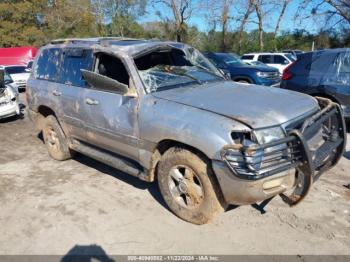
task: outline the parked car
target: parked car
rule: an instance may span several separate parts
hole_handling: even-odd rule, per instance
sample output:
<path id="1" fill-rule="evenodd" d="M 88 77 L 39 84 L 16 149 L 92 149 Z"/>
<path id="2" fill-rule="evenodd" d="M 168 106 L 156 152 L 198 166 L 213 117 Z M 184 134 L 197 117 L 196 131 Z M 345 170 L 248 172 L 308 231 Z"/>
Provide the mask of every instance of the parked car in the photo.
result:
<path id="1" fill-rule="evenodd" d="M 300 58 L 294 63 L 284 70 L 282 78 L 281 88 L 288 89 L 308 94 L 314 96 L 319 96 L 328 98 L 342 106 L 345 118 L 350 118 L 350 48 L 345 48 L 343 49 L 331 49 L 306 53 L 300 56 Z"/>
<path id="2" fill-rule="evenodd" d="M 149 182 L 157 181 L 163 198 L 171 210 L 182 219 L 197 224 L 204 224 L 230 204 L 252 204 L 281 194 L 283 200 L 290 205 L 295 205 L 305 197 L 312 184 L 323 172 L 337 163 L 344 151 L 345 141 L 344 121 L 339 106 L 326 99 L 316 99 L 307 95 L 277 88 L 239 84 L 227 79 L 213 64 L 194 48 L 182 43 L 114 38 L 56 40 L 41 48 L 33 64 L 33 71 L 27 85 L 28 113 L 42 134 L 51 158 L 59 160 L 69 159 L 78 151 L 136 177 Z"/>
<path id="3" fill-rule="evenodd" d="M 4 66 L 5 70 L 11 77 L 14 81 L 18 88 L 18 91 L 21 92 L 25 91 L 26 85 L 28 79 L 30 74 L 30 70 L 26 67 L 28 66 L 15 65 L 11 65 L 13 66 Z"/>
<path id="4" fill-rule="evenodd" d="M 238 58 L 229 53 L 217 53 L 209 52 L 204 55 L 220 69 L 224 71 L 229 73 L 232 80 L 237 82 L 254 84 L 270 86 L 280 86 L 280 75 L 278 70 L 274 68 L 265 66 L 255 66 L 249 65 L 244 62 Z"/>
<path id="5" fill-rule="evenodd" d="M 258 61 L 259 61 L 267 65 L 278 69 L 281 74 L 286 67 L 296 60 L 292 54 L 286 53 L 248 53 L 250 54 L 245 54 L 242 56 L 242 60 L 247 62 Z"/>
<path id="6" fill-rule="evenodd" d="M 20 110 L 18 96 L 18 91 L 11 78 L 5 71 L 3 68 L 0 68 L 0 119 L 2 119 L 18 115 L 20 114 Z"/>

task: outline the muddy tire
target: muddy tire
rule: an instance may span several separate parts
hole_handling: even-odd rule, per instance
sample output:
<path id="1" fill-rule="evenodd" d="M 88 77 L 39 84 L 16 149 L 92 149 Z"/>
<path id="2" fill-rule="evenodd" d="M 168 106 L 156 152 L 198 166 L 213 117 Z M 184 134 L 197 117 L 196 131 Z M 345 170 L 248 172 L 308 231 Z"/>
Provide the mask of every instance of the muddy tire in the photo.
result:
<path id="1" fill-rule="evenodd" d="M 45 119 L 43 130 L 42 129 L 44 141 L 48 150 L 49 155 L 54 159 L 57 160 L 61 161 L 69 159 L 72 157 L 72 153 L 69 148 L 68 143 L 68 142 L 62 129 L 57 120 L 53 115 L 48 115 Z"/>
<path id="2" fill-rule="evenodd" d="M 161 193 L 165 201 L 171 210 L 179 217 L 189 222 L 196 224 L 205 224 L 218 213 L 224 210 L 224 205 L 215 180 L 209 163 L 197 155 L 185 149 L 179 148 L 171 148 L 165 152 L 160 161 L 158 167 L 158 182 Z"/>

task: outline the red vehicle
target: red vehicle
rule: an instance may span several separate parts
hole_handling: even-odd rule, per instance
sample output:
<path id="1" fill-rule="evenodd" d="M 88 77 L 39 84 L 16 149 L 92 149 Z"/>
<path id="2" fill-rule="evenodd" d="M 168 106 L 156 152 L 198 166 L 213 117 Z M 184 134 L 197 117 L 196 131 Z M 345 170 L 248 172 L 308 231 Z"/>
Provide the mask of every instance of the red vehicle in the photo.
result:
<path id="1" fill-rule="evenodd" d="M 14 47 L 12 48 L 0 48 L 0 65 L 28 65 L 28 63 L 34 59 L 37 52 L 37 48 L 33 47 Z"/>

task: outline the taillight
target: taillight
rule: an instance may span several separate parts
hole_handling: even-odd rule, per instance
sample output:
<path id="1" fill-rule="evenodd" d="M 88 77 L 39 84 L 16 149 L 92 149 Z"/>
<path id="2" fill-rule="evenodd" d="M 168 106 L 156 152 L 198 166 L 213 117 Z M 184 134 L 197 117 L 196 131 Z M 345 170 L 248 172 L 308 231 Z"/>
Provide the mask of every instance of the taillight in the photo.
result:
<path id="1" fill-rule="evenodd" d="M 293 62 L 284 69 L 282 75 L 282 80 L 290 80 L 293 76 L 293 75 L 289 70 L 292 65 L 294 65 L 295 62 Z"/>

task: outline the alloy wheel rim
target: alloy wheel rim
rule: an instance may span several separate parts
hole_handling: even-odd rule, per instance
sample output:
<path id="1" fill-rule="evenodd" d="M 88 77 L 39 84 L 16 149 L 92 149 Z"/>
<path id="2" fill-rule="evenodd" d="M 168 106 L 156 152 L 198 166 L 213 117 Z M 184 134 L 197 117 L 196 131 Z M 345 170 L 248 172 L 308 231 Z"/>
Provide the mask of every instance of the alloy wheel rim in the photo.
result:
<path id="1" fill-rule="evenodd" d="M 183 165 L 178 165 L 171 168 L 169 172 L 168 180 L 168 184 L 170 192 L 173 198 L 177 203 L 183 207 L 190 209 L 196 208 L 202 203 L 204 196 L 204 192 L 203 187 L 199 178 L 193 170 L 187 166 Z"/>
<path id="2" fill-rule="evenodd" d="M 47 142 L 50 147 L 54 149 L 57 149 L 59 144 L 59 140 L 57 134 L 51 126 L 48 131 L 47 138 Z"/>

